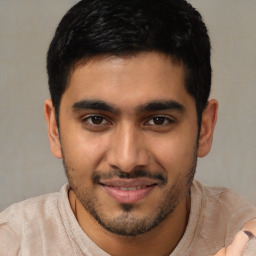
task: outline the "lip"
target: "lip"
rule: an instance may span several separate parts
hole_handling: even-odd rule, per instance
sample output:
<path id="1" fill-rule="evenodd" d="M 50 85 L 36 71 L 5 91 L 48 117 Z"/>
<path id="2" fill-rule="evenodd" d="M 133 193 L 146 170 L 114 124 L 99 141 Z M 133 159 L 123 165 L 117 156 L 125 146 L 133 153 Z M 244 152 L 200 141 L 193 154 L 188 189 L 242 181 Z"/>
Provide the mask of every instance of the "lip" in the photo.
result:
<path id="1" fill-rule="evenodd" d="M 105 191 L 116 201 L 120 203 L 132 204 L 144 198 L 156 187 L 157 183 L 155 180 L 144 178 L 140 179 L 125 179 L 119 180 L 121 179 L 105 180 L 104 182 L 100 182 Z"/>

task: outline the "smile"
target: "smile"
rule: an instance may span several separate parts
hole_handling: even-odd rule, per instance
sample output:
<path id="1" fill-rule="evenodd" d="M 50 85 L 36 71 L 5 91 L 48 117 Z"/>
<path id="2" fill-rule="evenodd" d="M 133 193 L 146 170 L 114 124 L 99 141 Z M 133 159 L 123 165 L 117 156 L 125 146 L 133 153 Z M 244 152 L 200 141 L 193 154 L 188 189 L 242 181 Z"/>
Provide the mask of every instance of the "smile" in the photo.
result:
<path id="1" fill-rule="evenodd" d="M 107 181 L 101 184 L 104 189 L 111 198 L 120 203 L 132 204 L 148 196 L 156 186 L 157 184 L 151 180 L 139 179 L 135 179 L 137 180 L 125 181 L 117 180 Z"/>
<path id="2" fill-rule="evenodd" d="M 123 187 L 118 188 L 123 191 L 133 191 L 141 189 L 147 186 L 139 186 L 137 187 L 128 187 L 130 188 Z"/>

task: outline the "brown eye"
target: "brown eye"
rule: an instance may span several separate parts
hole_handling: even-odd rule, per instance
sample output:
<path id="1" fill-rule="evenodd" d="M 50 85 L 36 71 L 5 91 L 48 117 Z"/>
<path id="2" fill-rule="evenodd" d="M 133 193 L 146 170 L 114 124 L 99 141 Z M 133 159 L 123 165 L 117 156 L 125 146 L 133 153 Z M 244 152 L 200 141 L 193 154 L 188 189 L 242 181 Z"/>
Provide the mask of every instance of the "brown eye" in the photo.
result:
<path id="1" fill-rule="evenodd" d="M 153 119 L 153 123 L 156 125 L 163 125 L 165 123 L 166 119 L 165 117 L 154 117 Z"/>
<path id="2" fill-rule="evenodd" d="M 105 118 L 101 116 L 90 116 L 85 119 L 83 120 L 89 123 L 91 125 L 96 125 L 94 126 L 106 124 L 107 122 Z"/>
<path id="3" fill-rule="evenodd" d="M 149 125 L 155 125 L 157 126 L 166 125 L 173 122 L 171 119 L 164 116 L 154 116 L 156 117 L 152 117 L 147 123 Z"/>
<path id="4" fill-rule="evenodd" d="M 98 116 L 95 116 L 91 117 L 91 119 L 92 123 L 98 125 L 102 123 L 104 119 L 102 118 L 104 117 Z"/>

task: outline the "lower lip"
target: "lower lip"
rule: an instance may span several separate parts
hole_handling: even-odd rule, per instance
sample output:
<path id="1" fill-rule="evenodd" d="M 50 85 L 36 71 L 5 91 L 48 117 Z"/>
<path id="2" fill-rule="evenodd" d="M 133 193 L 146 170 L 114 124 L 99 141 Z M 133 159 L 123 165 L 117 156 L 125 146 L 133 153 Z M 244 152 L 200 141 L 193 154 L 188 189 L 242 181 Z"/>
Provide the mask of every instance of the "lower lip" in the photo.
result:
<path id="1" fill-rule="evenodd" d="M 103 186 L 103 187 L 110 196 L 115 200 L 120 203 L 131 204 L 136 202 L 146 197 L 155 187 L 155 184 L 154 186 L 150 186 L 139 189 L 138 190 L 126 191 L 121 190 L 115 187 Z"/>

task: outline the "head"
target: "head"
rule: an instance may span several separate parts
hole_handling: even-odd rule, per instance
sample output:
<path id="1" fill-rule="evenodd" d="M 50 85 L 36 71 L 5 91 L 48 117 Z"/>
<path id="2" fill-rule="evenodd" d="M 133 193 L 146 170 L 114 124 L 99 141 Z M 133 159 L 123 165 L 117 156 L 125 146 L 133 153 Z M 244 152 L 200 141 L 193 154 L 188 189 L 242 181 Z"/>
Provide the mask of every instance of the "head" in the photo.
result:
<path id="1" fill-rule="evenodd" d="M 120 235 L 135 236 L 148 232 L 164 221 L 168 221 L 174 216 L 184 216 L 189 191 L 195 172 L 197 157 L 206 155 L 210 149 L 213 130 L 216 119 L 216 102 L 208 102 L 211 81 L 210 44 L 206 28 L 199 13 L 184 0 L 82 0 L 64 16 L 58 27 L 48 52 L 47 65 L 49 84 L 52 101 L 46 102 L 45 113 L 48 124 L 48 131 L 52 152 L 57 158 L 62 158 L 71 189 L 89 214 L 107 230 Z"/>
<path id="2" fill-rule="evenodd" d="M 163 54 L 183 63 L 186 71 L 185 77 L 186 79 L 185 84 L 187 92 L 194 98 L 197 110 L 199 129 L 203 110 L 206 106 L 210 91 L 211 85 L 210 42 L 206 27 L 199 12 L 184 0 L 165 0 L 161 1 L 149 0 L 82 0 L 67 12 L 61 21 L 49 48 L 47 60 L 47 68 L 49 80 L 49 87 L 55 111 L 57 122 L 58 124 L 59 108 L 62 96 L 66 89 L 69 83 L 69 79 L 75 67 L 84 63 L 93 58 L 104 55 L 107 56 L 133 56 L 142 52 L 158 52 Z"/>

